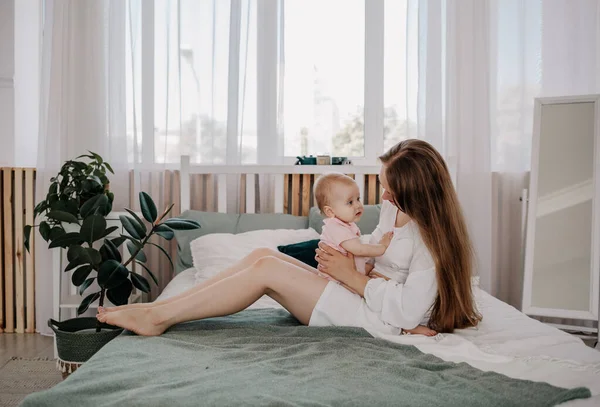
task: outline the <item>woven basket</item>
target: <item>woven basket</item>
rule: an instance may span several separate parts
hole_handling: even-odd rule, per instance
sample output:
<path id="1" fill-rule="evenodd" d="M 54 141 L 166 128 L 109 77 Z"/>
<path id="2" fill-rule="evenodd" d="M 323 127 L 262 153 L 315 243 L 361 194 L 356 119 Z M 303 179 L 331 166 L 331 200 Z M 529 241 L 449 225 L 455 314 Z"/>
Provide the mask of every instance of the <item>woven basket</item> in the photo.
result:
<path id="1" fill-rule="evenodd" d="M 104 323 L 100 323 L 101 332 L 95 332 L 98 325 L 97 319 L 93 317 L 81 317 L 58 322 L 52 319 L 48 319 L 48 326 L 55 332 L 58 357 L 57 365 L 63 373 L 63 378 L 67 376 L 79 367 L 82 363 L 86 361 L 107 343 L 113 339 L 121 333 L 124 329 Z M 79 332 L 84 330 L 91 330 L 88 332 Z"/>

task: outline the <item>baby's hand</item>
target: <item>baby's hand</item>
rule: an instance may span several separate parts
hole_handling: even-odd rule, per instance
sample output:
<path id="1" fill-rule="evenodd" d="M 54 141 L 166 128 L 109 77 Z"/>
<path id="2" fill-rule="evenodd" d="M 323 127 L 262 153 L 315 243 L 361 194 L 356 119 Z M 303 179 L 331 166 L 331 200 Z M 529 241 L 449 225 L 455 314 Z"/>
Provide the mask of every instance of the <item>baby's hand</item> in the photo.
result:
<path id="1" fill-rule="evenodd" d="M 390 244 L 393 237 L 393 231 L 392 231 L 383 235 L 382 239 L 380 240 L 380 244 L 384 245 L 386 248 L 389 247 Z"/>

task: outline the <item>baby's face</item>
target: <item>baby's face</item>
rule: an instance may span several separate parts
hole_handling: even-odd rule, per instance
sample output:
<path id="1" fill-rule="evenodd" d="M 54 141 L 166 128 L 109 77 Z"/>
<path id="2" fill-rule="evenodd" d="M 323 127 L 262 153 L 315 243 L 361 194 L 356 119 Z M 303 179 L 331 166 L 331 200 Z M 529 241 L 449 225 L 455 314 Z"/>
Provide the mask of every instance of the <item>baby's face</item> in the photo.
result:
<path id="1" fill-rule="evenodd" d="M 351 185 L 345 184 L 336 184 L 331 191 L 332 194 L 329 207 L 331 208 L 332 215 L 347 223 L 358 221 L 362 215 L 364 207 L 360 199 L 360 194 L 358 186 L 355 184 Z"/>

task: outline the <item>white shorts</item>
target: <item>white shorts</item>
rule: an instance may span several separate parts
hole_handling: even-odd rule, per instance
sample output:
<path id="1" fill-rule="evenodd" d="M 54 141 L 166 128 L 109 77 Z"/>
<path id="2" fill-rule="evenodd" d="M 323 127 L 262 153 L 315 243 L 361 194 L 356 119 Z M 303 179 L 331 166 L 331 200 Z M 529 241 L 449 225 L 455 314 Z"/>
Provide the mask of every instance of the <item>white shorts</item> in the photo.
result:
<path id="1" fill-rule="evenodd" d="M 400 329 L 392 326 L 382 321 L 377 313 L 373 312 L 367 305 L 364 299 L 360 296 L 351 292 L 339 284 L 330 280 L 314 308 L 309 322 L 309 326 L 337 326 L 360 327 L 370 331 L 375 331 L 387 334 L 396 335 L 400 333 Z"/>

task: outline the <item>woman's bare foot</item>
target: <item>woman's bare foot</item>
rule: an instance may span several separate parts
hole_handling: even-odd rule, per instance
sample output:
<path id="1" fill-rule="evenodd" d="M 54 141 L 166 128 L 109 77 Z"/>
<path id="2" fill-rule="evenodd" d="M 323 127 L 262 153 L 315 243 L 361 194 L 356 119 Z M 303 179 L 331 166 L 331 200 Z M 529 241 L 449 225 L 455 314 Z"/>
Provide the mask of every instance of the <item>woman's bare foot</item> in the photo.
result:
<path id="1" fill-rule="evenodd" d="M 150 308 L 156 305 L 152 303 L 135 303 L 131 304 L 128 304 L 119 306 L 111 307 L 98 307 L 98 313 L 112 312 L 124 310 L 134 309 L 145 308 Z"/>
<path id="2" fill-rule="evenodd" d="M 415 335 L 436 336 L 437 332 L 425 326 L 420 325 L 416 327 L 416 328 L 408 330 L 403 330 L 409 334 Z"/>
<path id="3" fill-rule="evenodd" d="M 162 334 L 168 327 L 168 326 L 160 322 L 156 312 L 151 308 L 135 308 L 97 314 L 97 319 L 102 322 L 129 330 L 143 336 L 157 336 Z"/>

